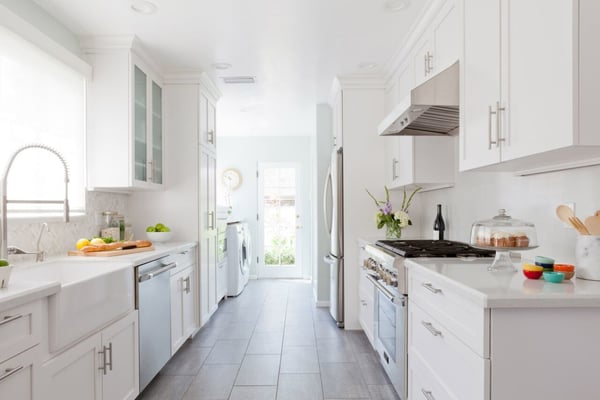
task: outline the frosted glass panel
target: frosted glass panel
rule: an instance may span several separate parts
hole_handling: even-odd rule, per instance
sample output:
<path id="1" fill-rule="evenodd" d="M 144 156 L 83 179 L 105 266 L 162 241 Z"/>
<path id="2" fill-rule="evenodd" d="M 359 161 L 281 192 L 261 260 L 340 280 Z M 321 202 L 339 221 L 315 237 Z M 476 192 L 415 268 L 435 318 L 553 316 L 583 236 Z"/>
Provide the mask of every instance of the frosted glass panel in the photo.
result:
<path id="1" fill-rule="evenodd" d="M 162 127 L 162 89 L 154 82 L 152 82 L 152 167 L 153 171 L 152 176 L 153 182 L 161 184 L 163 175 L 162 162 L 162 134 L 163 136 Z"/>
<path id="2" fill-rule="evenodd" d="M 147 86 L 146 88 L 147 77 L 145 73 L 136 66 L 134 73 L 134 78 L 135 84 L 134 91 L 135 95 L 134 100 L 134 133 L 135 143 L 134 147 L 135 161 L 135 179 L 141 181 L 147 181 Z"/>

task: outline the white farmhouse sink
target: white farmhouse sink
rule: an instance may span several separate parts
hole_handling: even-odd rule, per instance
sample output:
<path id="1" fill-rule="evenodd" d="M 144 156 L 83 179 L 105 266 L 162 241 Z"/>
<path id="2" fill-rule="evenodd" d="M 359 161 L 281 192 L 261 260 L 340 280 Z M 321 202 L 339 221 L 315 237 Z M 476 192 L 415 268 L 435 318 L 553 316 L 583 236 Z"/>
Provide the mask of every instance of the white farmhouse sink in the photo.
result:
<path id="1" fill-rule="evenodd" d="M 27 266 L 13 268 L 14 279 L 37 281 L 56 281 L 61 283 L 61 291 L 49 297 L 49 313 L 48 317 L 49 333 L 49 349 L 51 353 L 55 352 L 113 321 L 118 317 L 134 309 L 134 271 L 130 264 L 122 262 L 109 260 L 100 262 L 87 260 L 65 259 Z"/>

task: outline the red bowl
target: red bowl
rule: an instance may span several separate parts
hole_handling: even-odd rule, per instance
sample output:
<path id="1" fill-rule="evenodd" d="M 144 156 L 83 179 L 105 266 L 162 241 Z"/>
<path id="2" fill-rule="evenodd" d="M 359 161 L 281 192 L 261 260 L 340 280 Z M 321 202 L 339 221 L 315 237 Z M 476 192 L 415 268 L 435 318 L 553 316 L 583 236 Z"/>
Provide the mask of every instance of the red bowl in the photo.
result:
<path id="1" fill-rule="evenodd" d="M 543 272 L 544 271 L 539 271 L 523 270 L 523 274 L 529 279 L 538 279 L 542 276 Z"/>

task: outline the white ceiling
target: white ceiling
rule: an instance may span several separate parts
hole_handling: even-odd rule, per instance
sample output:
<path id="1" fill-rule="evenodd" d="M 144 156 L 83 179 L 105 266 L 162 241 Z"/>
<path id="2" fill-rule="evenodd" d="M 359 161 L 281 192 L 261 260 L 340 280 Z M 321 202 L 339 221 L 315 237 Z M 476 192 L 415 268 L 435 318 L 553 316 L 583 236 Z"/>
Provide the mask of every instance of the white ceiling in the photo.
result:
<path id="1" fill-rule="evenodd" d="M 77 35 L 137 35 L 158 64 L 165 69 L 202 69 L 217 76 L 251 75 L 256 77 L 256 85 L 224 85 L 219 78 L 216 82 L 223 93 L 218 110 L 219 134 L 229 136 L 314 135 L 316 104 L 328 101 L 331 84 L 335 75 L 366 72 L 357 67 L 360 62 L 373 62 L 384 66 L 397 49 L 414 20 L 428 0 L 412 0 L 408 8 L 394 13 L 385 12 L 382 0 L 152 0 L 159 7 L 154 15 L 144 16 L 131 12 L 129 0 L 33 0 Z M 233 67 L 226 71 L 215 71 L 210 65 L 217 62 L 231 63 Z M 381 74 L 381 66 L 367 72 Z"/>

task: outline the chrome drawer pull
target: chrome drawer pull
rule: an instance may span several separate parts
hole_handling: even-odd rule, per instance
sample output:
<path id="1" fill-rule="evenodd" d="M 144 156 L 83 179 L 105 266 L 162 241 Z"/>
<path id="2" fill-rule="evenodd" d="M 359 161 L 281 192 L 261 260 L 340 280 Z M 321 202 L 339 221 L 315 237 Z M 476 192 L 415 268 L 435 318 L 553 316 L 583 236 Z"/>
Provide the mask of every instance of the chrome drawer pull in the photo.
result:
<path id="1" fill-rule="evenodd" d="M 435 294 L 442 293 L 442 290 L 438 288 L 436 288 L 430 283 L 424 283 L 421 285 L 430 291 Z"/>
<path id="2" fill-rule="evenodd" d="M 434 328 L 432 324 L 429 322 L 421 321 L 422 325 L 434 336 L 442 336 L 442 332 Z"/>
<path id="3" fill-rule="evenodd" d="M 25 367 L 22 366 L 20 366 L 16 368 L 8 368 L 4 370 L 5 373 L 1 376 L 0 377 L 0 382 L 1 382 L 9 377 L 14 374 L 20 371 Z"/>
<path id="4" fill-rule="evenodd" d="M 1 322 L 0 320 L 0 326 L 21 318 L 24 316 L 21 314 L 13 316 L 5 316 Z"/>
<path id="5" fill-rule="evenodd" d="M 431 391 L 428 391 L 422 388 L 421 391 L 426 399 L 429 400 L 435 400 L 435 398 L 432 393 Z"/>
<path id="6" fill-rule="evenodd" d="M 107 375 L 108 370 L 112 371 L 112 363 L 113 359 L 112 354 L 112 341 L 111 343 L 110 341 L 109 346 L 103 346 L 103 350 L 98 352 L 98 354 L 102 354 L 103 356 L 103 365 L 97 369 L 104 371 L 103 372 L 103 375 Z"/>

